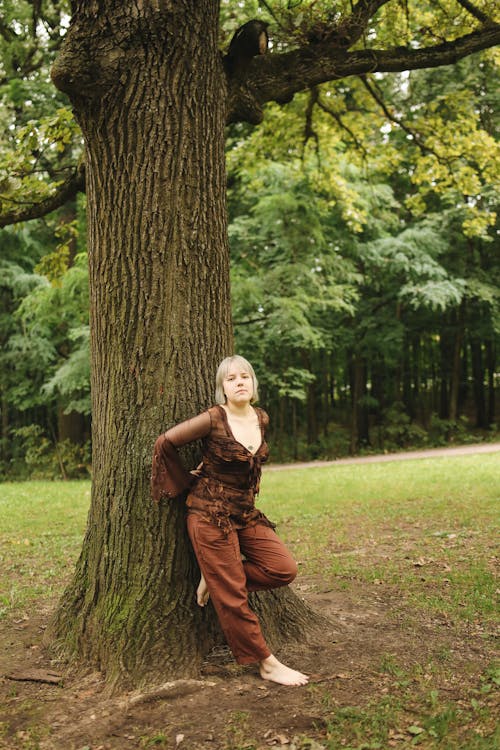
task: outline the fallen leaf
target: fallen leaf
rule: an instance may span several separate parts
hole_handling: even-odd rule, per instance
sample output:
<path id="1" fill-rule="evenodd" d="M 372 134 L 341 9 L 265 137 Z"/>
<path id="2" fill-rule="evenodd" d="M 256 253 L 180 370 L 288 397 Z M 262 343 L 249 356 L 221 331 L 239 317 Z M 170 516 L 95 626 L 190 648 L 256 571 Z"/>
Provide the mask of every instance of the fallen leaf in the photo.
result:
<path id="1" fill-rule="evenodd" d="M 419 735 L 425 732 L 425 729 L 422 728 L 417 725 L 413 725 L 408 728 L 407 732 L 415 736 Z"/>
<path id="2" fill-rule="evenodd" d="M 272 732 L 267 732 L 265 736 L 270 735 L 266 740 L 266 744 L 273 746 L 278 746 L 276 745 L 282 746 L 290 744 L 290 740 L 286 735 L 280 734 L 272 734 Z"/>
<path id="3" fill-rule="evenodd" d="M 308 738 L 307 741 L 307 750 L 325 750 L 325 745 L 319 743 L 312 739 Z M 300 737 L 296 737 L 294 736 L 291 743 L 290 750 L 300 750 L 300 748 L 304 748 L 304 745 Z"/>

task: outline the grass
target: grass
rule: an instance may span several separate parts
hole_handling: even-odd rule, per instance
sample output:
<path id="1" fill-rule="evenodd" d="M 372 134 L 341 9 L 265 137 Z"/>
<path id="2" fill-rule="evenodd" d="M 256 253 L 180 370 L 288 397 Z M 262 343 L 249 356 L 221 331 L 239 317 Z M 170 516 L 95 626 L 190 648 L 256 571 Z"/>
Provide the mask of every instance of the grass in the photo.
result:
<path id="1" fill-rule="evenodd" d="M 430 607 L 447 615 L 463 619 L 489 621 L 495 619 L 498 585 L 495 577 L 500 503 L 500 462 L 496 454 L 348 465 L 264 473 L 259 505 L 278 525 L 278 530 L 300 561 L 302 575 L 321 573 L 326 585 L 347 587 L 354 581 L 391 584 L 404 588 L 412 605 Z M 84 530 L 90 495 L 90 485 L 88 481 L 6 483 L 0 486 L 0 617 L 11 611 L 21 612 L 32 600 L 55 594 L 76 559 Z"/>
<path id="2" fill-rule="evenodd" d="M 500 747 L 500 725 L 496 722 L 495 701 L 491 699 L 492 689 L 500 683 L 500 669 L 490 670 L 470 693 L 467 700 L 451 701 L 440 690 L 429 688 L 427 681 L 417 670 L 405 673 L 397 667 L 398 680 L 394 682 L 390 693 L 363 706 L 334 706 L 328 692 L 311 685 L 309 689 L 313 701 L 320 705 L 324 724 L 323 737 L 325 750 L 385 750 L 390 747 L 405 749 L 420 746 L 422 750 L 435 747 L 442 750 L 495 750 Z M 389 674 L 395 674 L 392 662 L 389 666 Z"/>
<path id="3" fill-rule="evenodd" d="M 494 620 L 497 611 L 498 585 L 495 574 L 498 563 L 498 538 L 500 514 L 500 462 L 497 454 L 414 460 L 390 463 L 345 465 L 301 470 L 266 472 L 263 479 L 260 506 L 278 525 L 279 532 L 292 547 L 301 564 L 301 575 L 320 573 L 326 585 L 337 586 L 342 582 L 386 583 L 403 588 L 413 606 L 431 607 L 444 613 L 462 619 Z"/>
<path id="4" fill-rule="evenodd" d="M 278 524 L 279 534 L 289 543 L 301 565 L 301 580 L 319 581 L 324 589 L 345 589 L 352 593 L 383 585 L 384 594 L 393 589 L 404 606 L 402 627 L 410 633 L 413 619 L 440 617 L 447 623 L 455 623 L 465 642 L 479 649 L 481 641 L 490 641 L 497 618 L 498 583 L 494 575 L 498 560 L 500 462 L 497 455 L 476 455 L 463 457 L 439 458 L 390 463 L 345 465 L 264 473 L 259 507 Z M 353 705 L 338 705 L 335 692 L 320 684 L 307 687 L 307 701 L 317 706 L 318 725 L 312 737 L 294 737 L 294 750 L 338 750 L 387 750 L 391 747 L 430 750 L 493 750 L 500 747 L 500 730 L 495 721 L 495 693 L 500 685 L 500 668 L 479 658 L 476 664 L 459 660 L 447 641 L 438 641 L 418 662 L 410 665 L 393 653 L 384 653 L 375 669 L 385 692 L 374 695 L 370 690 Z M 67 579 L 79 553 L 90 497 L 90 482 L 59 482 L 6 483 L 0 486 L 0 615 L 16 618 L 53 600 Z M 262 746 L 251 738 L 250 716 L 243 712 L 232 712 L 226 728 L 224 750 L 253 750 Z M 141 738 L 144 747 L 168 747 L 164 732 Z M 26 738 L 25 748 L 37 747 L 35 734 Z M 446 688 L 460 693 L 460 700 L 451 700 Z"/>
<path id="5" fill-rule="evenodd" d="M 37 482 L 7 483 L 0 485 L 0 511 L 1 515 L 0 538 L 0 618 L 6 616 L 9 612 L 21 616 L 24 610 L 35 600 L 39 601 L 52 596 L 60 590 L 62 581 L 74 564 L 81 544 L 90 497 L 90 483 L 83 482 Z"/>

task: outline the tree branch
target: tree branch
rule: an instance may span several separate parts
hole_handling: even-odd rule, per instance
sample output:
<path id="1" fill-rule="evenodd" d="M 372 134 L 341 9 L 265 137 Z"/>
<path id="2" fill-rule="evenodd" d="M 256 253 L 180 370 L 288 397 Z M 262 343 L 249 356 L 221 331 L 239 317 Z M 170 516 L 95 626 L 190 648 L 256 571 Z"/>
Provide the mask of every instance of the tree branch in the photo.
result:
<path id="1" fill-rule="evenodd" d="M 252 324 L 265 321 L 268 319 L 266 315 L 261 317 L 246 320 L 238 321 L 233 322 L 233 326 L 251 325 Z"/>
<path id="2" fill-rule="evenodd" d="M 337 34 L 341 31 L 342 35 L 345 36 L 345 46 L 351 47 L 356 42 L 360 39 L 365 31 L 370 20 L 383 5 L 391 0 L 358 0 L 358 2 L 354 7 L 351 14 L 345 21 L 340 24 Z"/>
<path id="3" fill-rule="evenodd" d="M 469 0 L 457 0 L 458 4 L 460 5 L 483 24 L 490 24 L 494 23 L 492 19 L 486 14 L 478 8 Z"/>
<path id="4" fill-rule="evenodd" d="M 382 110 L 385 116 L 389 121 L 394 123 L 410 136 L 418 146 L 424 154 L 433 152 L 436 157 L 439 156 L 423 142 L 419 134 L 407 125 L 405 124 L 403 120 L 397 117 L 391 112 L 382 98 L 371 85 L 365 76 L 360 76 L 360 79 L 371 96 Z"/>
<path id="5" fill-rule="evenodd" d="M 316 145 L 316 150 L 319 158 L 319 141 L 318 136 L 313 127 L 313 112 L 315 104 L 318 102 L 319 92 L 318 87 L 313 87 L 310 92 L 310 96 L 306 110 L 306 117 L 304 129 L 304 141 L 303 145 L 304 151 L 309 140 L 313 138 Z"/>
<path id="6" fill-rule="evenodd" d="M 58 190 L 51 196 L 37 203 L 14 208 L 0 214 L 0 228 L 25 221 L 41 217 L 64 205 L 67 201 L 75 197 L 77 193 L 85 191 L 85 167 L 82 162 L 73 174 L 59 186 Z"/>
<path id="7" fill-rule="evenodd" d="M 293 51 L 281 54 L 273 54 L 253 59 L 244 82 L 229 81 L 229 93 L 228 122 L 244 120 L 257 124 L 263 117 L 261 109 L 263 103 L 274 100 L 280 103 L 291 101 L 295 93 L 325 82 L 350 76 L 376 72 L 397 72 L 450 65 L 467 56 L 492 47 L 500 43 L 500 24 L 493 24 L 451 41 L 428 47 L 412 49 L 407 47 L 398 47 L 387 50 L 370 49 L 349 51 L 340 50 L 329 42 L 308 45 Z M 254 110 L 249 117 L 251 101 Z"/>
<path id="8" fill-rule="evenodd" d="M 394 123 L 410 136 L 418 147 L 423 155 L 428 154 L 432 154 L 440 164 L 445 166 L 449 174 L 451 183 L 461 192 L 461 188 L 455 176 L 453 165 L 453 158 L 444 156 L 438 152 L 435 148 L 430 147 L 425 141 L 425 137 L 409 126 L 401 119 L 393 115 L 385 103 L 381 94 L 376 90 L 376 86 L 371 85 L 365 76 L 361 76 L 360 79 L 371 96 L 381 109 L 388 120 Z M 481 168 L 477 165 L 477 170 L 481 173 Z"/>
<path id="9" fill-rule="evenodd" d="M 7 25 L 2 17 L 0 17 L 0 35 L 9 43 L 17 39 L 17 34 Z"/>
<path id="10" fill-rule="evenodd" d="M 334 119 L 340 128 L 346 132 L 349 136 L 357 149 L 358 149 L 365 157 L 367 153 L 365 148 L 350 128 L 345 124 L 340 115 L 326 105 L 326 104 L 322 99 L 318 98 L 317 104 L 323 111 Z"/>
<path id="11" fill-rule="evenodd" d="M 364 34 L 371 19 L 381 7 L 392 0 L 359 0 L 357 4 L 353 7 L 350 15 L 335 23 L 326 23 L 319 21 L 313 22 L 312 26 L 305 26 L 302 37 L 312 44 L 329 41 L 339 48 L 346 49 L 353 46 Z"/>
<path id="12" fill-rule="evenodd" d="M 279 18 L 276 14 L 276 13 L 266 0 L 261 0 L 261 3 L 267 11 L 272 19 L 273 19 L 275 24 L 279 27 L 283 29 L 285 28 L 283 24 Z"/>

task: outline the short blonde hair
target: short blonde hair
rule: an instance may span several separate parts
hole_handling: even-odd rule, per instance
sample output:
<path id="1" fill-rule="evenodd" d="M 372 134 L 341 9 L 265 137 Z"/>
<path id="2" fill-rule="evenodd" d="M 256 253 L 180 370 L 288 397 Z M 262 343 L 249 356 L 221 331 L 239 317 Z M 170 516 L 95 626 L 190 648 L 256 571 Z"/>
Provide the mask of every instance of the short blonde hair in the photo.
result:
<path id="1" fill-rule="evenodd" d="M 239 355 L 233 355 L 225 358 L 219 365 L 216 376 L 216 380 L 215 399 L 217 404 L 224 404 L 226 401 L 226 397 L 224 392 L 223 383 L 232 364 L 235 364 L 240 367 L 251 375 L 253 387 L 253 394 L 251 399 L 251 403 L 258 401 L 258 381 L 252 366 L 245 358 Z"/>

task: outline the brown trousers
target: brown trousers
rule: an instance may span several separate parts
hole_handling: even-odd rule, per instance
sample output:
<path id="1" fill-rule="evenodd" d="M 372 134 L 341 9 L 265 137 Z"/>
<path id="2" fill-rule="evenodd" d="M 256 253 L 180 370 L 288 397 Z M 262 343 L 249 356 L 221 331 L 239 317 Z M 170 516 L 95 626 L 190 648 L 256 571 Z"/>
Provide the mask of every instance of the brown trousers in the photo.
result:
<path id="1" fill-rule="evenodd" d="M 290 583 L 297 575 L 297 566 L 286 547 L 271 528 L 260 523 L 243 529 L 233 530 L 226 536 L 216 525 L 208 522 L 195 513 L 189 513 L 187 521 L 188 531 L 195 553 L 228 644 L 238 664 L 246 664 L 263 660 L 271 654 L 263 637 L 258 619 L 248 605 L 248 592 L 275 588 Z"/>

